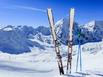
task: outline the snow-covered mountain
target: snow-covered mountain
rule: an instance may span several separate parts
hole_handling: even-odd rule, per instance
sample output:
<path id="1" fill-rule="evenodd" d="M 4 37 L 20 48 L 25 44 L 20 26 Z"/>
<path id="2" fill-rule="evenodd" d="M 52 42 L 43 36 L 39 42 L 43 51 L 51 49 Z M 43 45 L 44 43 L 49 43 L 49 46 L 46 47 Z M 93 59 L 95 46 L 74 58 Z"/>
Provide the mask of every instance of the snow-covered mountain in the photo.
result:
<path id="1" fill-rule="evenodd" d="M 0 51 L 1 51 L 13 54 L 17 54 L 25 52 L 30 52 L 30 50 L 31 52 L 30 47 L 37 47 L 41 49 L 45 49 L 45 46 L 44 45 L 39 43 L 38 41 L 37 43 L 37 40 L 43 43 L 44 43 L 44 41 L 49 44 L 50 43 L 51 43 L 50 39 L 46 38 L 48 39 L 41 38 L 44 36 L 50 37 L 50 32 L 49 28 L 48 28 L 41 26 L 35 29 L 31 27 L 25 26 L 19 26 L 17 27 L 11 26 L 10 25 L 1 29 L 0 30 Z M 36 40 L 34 41 L 30 40 L 32 39 Z"/>
<path id="2" fill-rule="evenodd" d="M 90 42 L 97 42 L 102 41 L 103 37 L 103 21 L 92 21 L 84 25 L 79 25 L 78 23 L 74 23 L 73 36 L 73 44 L 76 45 L 78 44 L 78 39 L 82 40 L 81 41 L 81 45 L 82 44 Z M 56 25 L 57 29 L 56 27 L 57 31 L 56 29 L 58 35 L 58 39 L 64 44 L 66 45 L 68 41 L 69 26 L 68 22 L 69 24 L 69 22 L 67 18 L 65 18 L 61 20 L 56 23 Z M 78 34 L 81 33 L 81 37 L 79 39 Z"/>
<path id="3" fill-rule="evenodd" d="M 92 21 L 90 22 L 89 23 L 84 25 L 84 30 L 85 28 L 84 32 L 85 34 L 86 36 L 89 35 L 88 37 L 86 37 L 90 43 L 91 42 L 93 41 L 93 42 L 97 41 L 95 42 L 102 41 L 103 37 L 103 21 Z M 86 29 L 88 31 L 85 33 Z M 91 36 L 91 40 L 90 38 Z"/>
<path id="4" fill-rule="evenodd" d="M 35 77 L 67 77 L 69 76 L 68 75 L 60 76 L 59 75 L 58 66 L 57 68 L 56 54 L 55 54 L 52 42 L 52 38 L 51 36 L 50 29 L 47 27 L 41 26 L 36 28 L 25 26 L 17 26 L 17 27 L 9 25 L 10 26 L 5 27 L 0 29 L 0 77 L 8 77 L 8 73 L 9 73 L 9 77 Z M 75 45 L 73 47 L 72 69 L 72 71 L 71 75 L 69 75 L 70 77 L 102 77 L 103 75 L 103 65 L 102 67 L 103 61 L 102 62 L 103 54 L 103 40 L 101 43 L 103 33 L 100 35 L 99 33 L 103 32 L 103 22 L 98 21 L 94 21 L 82 26 L 79 26 L 76 22 L 74 25 L 74 37 L 73 35 L 74 41 L 73 41 Z M 58 39 L 61 43 L 60 49 L 61 51 L 62 58 L 64 69 L 66 69 L 67 59 L 67 49 L 68 47 L 66 46 L 69 28 L 68 30 L 68 20 L 69 19 L 65 18 L 57 22 L 55 26 L 56 26 L 56 32 L 58 35 Z M 77 46 L 78 42 L 77 40 L 78 38 L 78 30 L 79 32 L 81 28 L 81 33 L 82 35 L 81 40 L 82 38 L 82 43 L 86 43 L 86 44 L 81 45 L 82 51 L 82 61 L 83 67 L 82 72 L 75 72 L 77 58 L 78 44 Z M 93 37 L 101 39 L 100 42 L 95 42 L 98 40 L 92 39 Z M 23 53 L 25 52 L 31 52 L 29 53 Z M 97 37 L 100 36 L 101 36 L 101 38 Z M 5 52 L 7 53 L 2 53 Z M 95 33 L 96 31 L 96 35 Z"/>
<path id="5" fill-rule="evenodd" d="M 60 41 L 61 42 L 66 45 L 67 45 L 68 40 L 69 26 L 69 19 L 68 18 L 65 18 L 61 19 L 61 20 L 57 22 L 55 26 L 56 26 L 56 30 L 57 32 L 58 38 Z M 74 36 L 72 36 L 76 39 L 72 40 L 75 41 L 73 42 L 77 44 L 76 38 L 77 39 L 77 34 L 80 27 L 79 27 L 78 23 L 75 22 L 74 25 L 74 31 L 73 32 Z"/>
<path id="6" fill-rule="evenodd" d="M 5 27 L 0 29 L 0 51 L 9 53 L 13 54 L 17 54 L 25 52 L 29 52 L 32 50 L 29 48 L 33 47 L 40 48 L 38 49 L 46 50 L 46 48 L 51 48 L 53 47 L 51 34 L 50 29 L 49 27 L 40 26 L 36 28 L 31 27 L 24 25 L 26 26 L 18 26 L 16 27 L 14 26 L 9 25 Z M 82 44 L 90 42 L 97 42 L 102 41 L 103 37 L 103 21 L 94 21 L 90 22 L 86 24 L 81 26 L 77 23 L 75 21 L 74 25 L 73 36 L 74 41 L 73 39 L 73 44 L 76 45 L 78 44 L 78 33 L 81 29 L 81 38 L 80 36 L 81 42 Z M 56 30 L 56 34 L 57 32 L 58 39 L 61 43 L 62 44 L 67 45 L 68 39 L 69 28 L 69 24 L 67 23 L 69 23 L 68 18 L 64 18 L 60 20 L 55 24 Z"/>

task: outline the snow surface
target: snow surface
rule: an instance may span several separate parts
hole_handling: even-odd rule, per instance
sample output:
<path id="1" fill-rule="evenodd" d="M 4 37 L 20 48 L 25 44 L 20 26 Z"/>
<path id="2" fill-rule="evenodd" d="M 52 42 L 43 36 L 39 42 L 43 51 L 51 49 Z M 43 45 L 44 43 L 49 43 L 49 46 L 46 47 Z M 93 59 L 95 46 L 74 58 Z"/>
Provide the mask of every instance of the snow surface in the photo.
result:
<path id="1" fill-rule="evenodd" d="M 48 48 L 45 50 L 40 50 L 40 49 L 35 47 L 31 48 L 32 52 L 28 53 L 25 53 L 17 55 L 12 55 L 5 53 L 0 52 L 0 77 L 103 77 L 103 49 L 100 47 L 101 49 L 100 51 L 98 47 L 97 51 L 99 51 L 95 54 L 89 52 L 93 50 L 89 50 L 89 46 L 91 48 L 95 48 L 95 46 L 99 46 L 103 46 L 103 42 L 98 42 L 100 43 L 90 43 L 82 45 L 82 49 L 86 51 L 83 51 L 82 54 L 82 58 L 83 68 L 82 72 L 78 71 L 79 72 L 75 72 L 76 66 L 76 56 L 77 58 L 76 53 L 78 45 L 77 47 L 77 45 L 73 47 L 75 49 L 73 50 L 75 54 L 73 57 L 72 66 L 72 71 L 71 75 L 67 75 L 67 74 L 60 76 L 59 73 L 56 60 L 56 56 L 53 48 Z M 62 57 L 63 61 L 64 69 L 66 69 L 66 63 L 67 57 L 66 59 L 66 54 Z M 65 54 L 63 53 L 67 52 L 67 47 L 63 45 L 62 47 L 61 45 L 61 50 L 62 50 L 61 54 Z M 83 49 L 83 47 L 85 47 L 88 49 Z"/>
<path id="2" fill-rule="evenodd" d="M 84 28 L 86 28 L 90 31 L 94 31 L 93 30 L 95 26 L 95 21 L 92 21 L 90 22 L 86 24 L 85 24 Z"/>
<path id="3" fill-rule="evenodd" d="M 14 27 L 10 25 L 4 28 L 0 29 L 0 51 L 1 49 L 0 56 L 0 77 L 103 77 L 103 40 L 102 42 L 103 38 L 103 21 L 95 21 L 95 25 L 94 22 L 94 21 L 88 24 L 83 26 L 82 29 L 82 34 L 85 36 L 81 39 L 83 40 L 82 51 L 82 58 L 83 68 L 82 72 L 80 71 L 76 72 L 76 61 L 78 45 L 77 39 L 78 39 L 77 35 L 78 31 L 80 28 L 77 23 L 75 23 L 74 32 L 74 37 L 73 35 L 75 45 L 73 47 L 73 54 L 72 69 L 72 73 L 69 75 L 66 74 L 61 76 L 59 74 L 56 58 L 56 55 L 53 47 L 50 30 L 48 27 L 45 27 L 41 26 L 35 29 L 31 27 L 26 26 L 20 27 L 22 26 Z M 56 26 L 56 33 L 57 31 L 59 41 L 62 43 L 60 47 L 63 61 L 64 69 L 66 69 L 67 55 L 67 48 L 65 42 L 66 44 L 69 30 L 68 27 L 68 20 L 69 19 L 65 18 L 57 22 L 55 26 Z M 17 56 L 17 53 L 21 53 L 23 54 L 18 54 Z M 24 52 L 29 52 L 27 53 L 22 53 Z M 8 53 L 13 53 L 11 54 L 6 54 Z"/>

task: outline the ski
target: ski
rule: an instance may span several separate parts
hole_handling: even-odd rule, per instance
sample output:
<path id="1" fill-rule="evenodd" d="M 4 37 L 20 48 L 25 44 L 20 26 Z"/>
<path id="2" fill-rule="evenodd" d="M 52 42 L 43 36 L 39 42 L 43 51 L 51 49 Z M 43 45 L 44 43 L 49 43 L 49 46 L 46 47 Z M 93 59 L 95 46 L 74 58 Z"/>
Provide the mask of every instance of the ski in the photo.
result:
<path id="1" fill-rule="evenodd" d="M 57 39 L 57 38 L 54 25 L 54 20 L 52 12 L 53 11 L 49 8 L 48 10 L 47 8 L 47 13 L 49 22 L 52 35 L 53 41 L 55 48 L 56 55 L 57 57 L 58 66 L 60 74 L 60 75 L 63 74 L 64 74 L 63 66 L 62 62 L 62 58 L 60 54 L 59 43 Z"/>
<path id="2" fill-rule="evenodd" d="M 69 26 L 70 24 L 69 29 L 69 31 L 68 38 L 69 36 L 68 41 L 68 53 L 67 57 L 68 55 L 67 59 L 68 57 L 67 62 L 67 71 L 66 71 L 68 75 L 68 69 L 70 74 L 71 72 L 72 60 L 72 48 L 73 36 L 73 30 L 74 18 L 74 8 L 72 8 L 71 7 L 70 12 L 69 24 L 70 22 Z"/>

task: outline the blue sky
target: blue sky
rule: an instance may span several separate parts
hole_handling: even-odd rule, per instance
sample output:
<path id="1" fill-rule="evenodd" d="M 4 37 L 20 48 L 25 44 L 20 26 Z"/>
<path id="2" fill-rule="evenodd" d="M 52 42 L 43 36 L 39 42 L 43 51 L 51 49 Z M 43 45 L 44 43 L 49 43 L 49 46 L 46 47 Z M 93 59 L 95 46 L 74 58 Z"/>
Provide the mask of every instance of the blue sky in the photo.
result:
<path id="1" fill-rule="evenodd" d="M 69 14 L 69 9 L 73 7 L 74 9 L 75 7 L 75 21 L 81 24 L 84 24 L 92 20 L 103 20 L 103 0 L 0 0 L 0 25 L 26 25 L 36 27 L 41 25 L 48 26 L 49 26 L 48 22 L 47 13 L 45 11 L 48 9 L 46 8 L 51 8 L 53 9 L 54 19 L 55 17 L 55 22 L 62 18 L 67 17 Z"/>

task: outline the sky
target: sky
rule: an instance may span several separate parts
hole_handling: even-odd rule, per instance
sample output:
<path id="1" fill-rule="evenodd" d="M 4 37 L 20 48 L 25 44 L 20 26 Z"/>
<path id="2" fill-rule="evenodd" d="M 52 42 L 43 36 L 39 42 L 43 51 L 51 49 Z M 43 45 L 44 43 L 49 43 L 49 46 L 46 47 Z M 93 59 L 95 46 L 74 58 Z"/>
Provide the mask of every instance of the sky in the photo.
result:
<path id="1" fill-rule="evenodd" d="M 48 19 L 46 11 L 47 11 L 47 8 L 51 8 L 53 11 L 54 18 L 55 22 L 56 22 L 62 18 L 68 17 L 69 19 L 69 12 L 70 8 L 75 8 L 75 21 L 79 23 L 80 24 L 84 24 L 90 22 L 88 21 L 97 20 L 103 20 L 103 0 L 0 0 L 0 26 L 13 25 L 15 26 L 20 25 L 26 25 L 35 27 L 42 26 L 49 26 Z"/>

